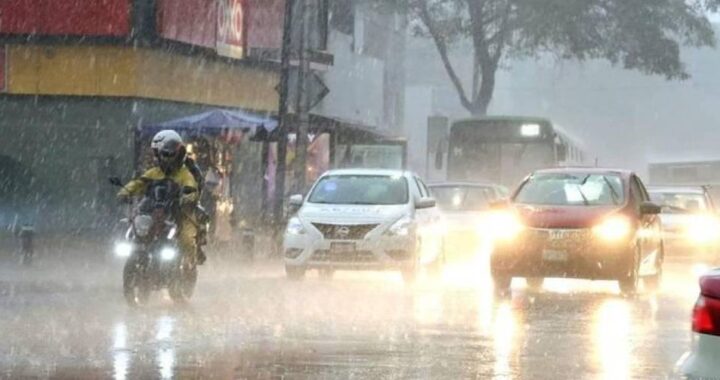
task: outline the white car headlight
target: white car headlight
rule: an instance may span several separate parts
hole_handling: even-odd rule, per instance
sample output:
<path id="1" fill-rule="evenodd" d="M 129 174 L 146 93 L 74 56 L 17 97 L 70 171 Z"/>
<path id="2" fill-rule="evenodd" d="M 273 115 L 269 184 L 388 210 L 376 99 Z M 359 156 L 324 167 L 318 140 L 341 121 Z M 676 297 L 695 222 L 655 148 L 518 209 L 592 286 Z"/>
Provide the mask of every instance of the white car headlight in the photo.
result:
<path id="1" fill-rule="evenodd" d="M 173 260 L 177 255 L 178 251 L 174 248 L 170 247 L 164 247 L 160 252 L 160 256 L 162 260 L 167 261 Z"/>
<path id="2" fill-rule="evenodd" d="M 387 230 L 386 234 L 392 236 L 407 236 L 411 233 L 413 226 L 413 220 L 410 216 L 406 216 L 401 218 L 397 221 Z"/>
<path id="3" fill-rule="evenodd" d="M 288 224 L 286 229 L 286 233 L 290 235 L 302 235 L 306 233 L 306 230 L 300 219 L 297 217 L 293 217 L 289 219 Z"/>
<path id="4" fill-rule="evenodd" d="M 133 248 L 132 244 L 130 242 L 122 241 L 121 242 L 117 242 L 114 247 L 115 254 L 119 257 L 126 258 L 130 256 L 132 254 Z"/>

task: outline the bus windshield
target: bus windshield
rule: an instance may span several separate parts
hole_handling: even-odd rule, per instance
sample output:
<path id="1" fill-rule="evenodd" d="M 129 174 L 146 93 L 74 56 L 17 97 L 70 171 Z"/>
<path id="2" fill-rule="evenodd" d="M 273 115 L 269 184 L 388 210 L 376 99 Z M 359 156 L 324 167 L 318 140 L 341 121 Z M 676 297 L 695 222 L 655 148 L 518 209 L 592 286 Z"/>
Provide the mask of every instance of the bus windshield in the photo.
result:
<path id="1" fill-rule="evenodd" d="M 556 158 L 553 139 L 540 136 L 525 136 L 508 134 L 508 130 L 514 131 L 522 128 L 521 124 L 482 123 L 455 124 L 451 130 L 448 170 L 448 179 L 462 181 L 487 181 L 510 185 L 514 185 L 530 172 L 541 168 L 555 166 Z"/>

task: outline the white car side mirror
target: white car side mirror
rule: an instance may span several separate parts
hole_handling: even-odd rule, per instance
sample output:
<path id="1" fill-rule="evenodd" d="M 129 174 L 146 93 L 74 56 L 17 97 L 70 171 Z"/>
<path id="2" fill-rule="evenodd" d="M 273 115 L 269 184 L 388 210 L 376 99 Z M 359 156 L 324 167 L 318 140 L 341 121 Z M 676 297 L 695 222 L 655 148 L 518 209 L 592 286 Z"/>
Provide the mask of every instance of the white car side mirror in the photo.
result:
<path id="1" fill-rule="evenodd" d="M 289 197 L 289 205 L 291 206 L 298 207 L 302 206 L 304 200 L 302 195 L 300 194 L 296 194 Z"/>
<path id="2" fill-rule="evenodd" d="M 423 209 L 432 208 L 436 206 L 436 200 L 433 198 L 421 198 L 415 202 L 415 208 L 418 209 Z"/>

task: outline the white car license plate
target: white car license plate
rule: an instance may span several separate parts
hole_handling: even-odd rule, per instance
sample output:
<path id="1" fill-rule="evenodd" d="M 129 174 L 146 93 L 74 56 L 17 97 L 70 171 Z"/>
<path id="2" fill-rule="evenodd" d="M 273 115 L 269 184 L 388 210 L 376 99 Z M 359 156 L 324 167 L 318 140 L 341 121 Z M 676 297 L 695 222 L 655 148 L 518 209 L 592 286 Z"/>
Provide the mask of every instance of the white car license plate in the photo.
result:
<path id="1" fill-rule="evenodd" d="M 543 253 L 543 259 L 544 261 L 555 262 L 566 262 L 568 259 L 568 253 L 564 251 L 554 250 L 544 250 Z"/>
<path id="2" fill-rule="evenodd" d="M 332 255 L 337 255 L 350 254 L 355 252 L 355 243 L 331 243 L 330 251 Z"/>

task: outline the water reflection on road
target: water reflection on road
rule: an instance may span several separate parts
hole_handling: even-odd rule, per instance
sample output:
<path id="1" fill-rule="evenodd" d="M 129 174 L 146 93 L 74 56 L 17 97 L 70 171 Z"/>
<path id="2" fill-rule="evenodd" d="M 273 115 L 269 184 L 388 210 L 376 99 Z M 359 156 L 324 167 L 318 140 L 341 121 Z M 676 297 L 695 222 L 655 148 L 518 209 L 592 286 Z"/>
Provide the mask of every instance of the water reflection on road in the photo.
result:
<path id="1" fill-rule="evenodd" d="M 47 374 L 69 378 L 110 377 L 116 379 L 153 378 L 282 378 L 297 379 L 332 378 L 456 378 L 535 379 L 581 378 L 623 379 L 663 377 L 687 346 L 688 315 L 693 299 L 683 293 L 692 292 L 694 280 L 685 278 L 692 270 L 669 271 L 669 285 L 661 294 L 626 298 L 618 294 L 614 283 L 549 280 L 540 294 L 527 291 L 523 280 L 514 281 L 512 297 L 495 299 L 489 278 L 481 273 L 481 264 L 449 267 L 441 281 L 424 280 L 412 287 L 405 286 L 396 274 L 341 274 L 332 282 L 311 277 L 300 283 L 286 281 L 277 267 L 255 268 L 249 276 L 231 264 L 204 269 L 195 299 L 187 306 L 178 308 L 162 297 L 156 297 L 146 309 L 128 309 L 113 284 L 106 288 L 44 295 L 29 293 L 4 300 L 0 318 L 0 333 L 4 338 L 0 377 L 17 377 Z"/>

